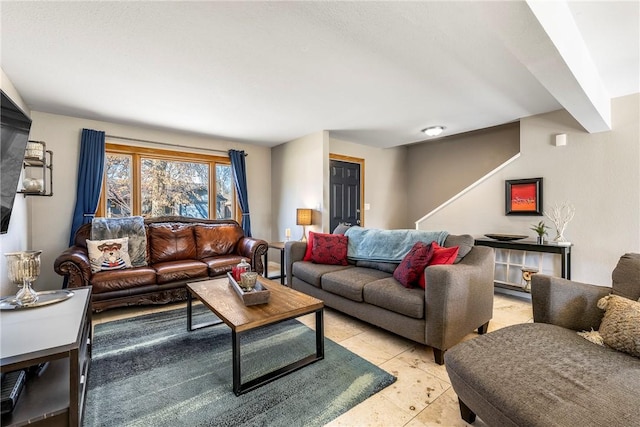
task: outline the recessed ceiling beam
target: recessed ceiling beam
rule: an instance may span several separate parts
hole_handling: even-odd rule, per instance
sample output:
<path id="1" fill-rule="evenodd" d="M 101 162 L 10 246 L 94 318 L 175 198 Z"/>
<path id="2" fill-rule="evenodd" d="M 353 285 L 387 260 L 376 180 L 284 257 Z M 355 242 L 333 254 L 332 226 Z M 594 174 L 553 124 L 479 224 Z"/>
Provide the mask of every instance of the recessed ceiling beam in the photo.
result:
<path id="1" fill-rule="evenodd" d="M 527 4 L 557 50 L 557 55 L 550 56 L 550 60 L 527 64 L 536 77 L 576 120 L 590 133 L 611 130 L 611 105 L 610 98 L 602 83 L 601 79 L 571 12 L 565 1 L 527 1 Z M 558 64 L 561 60 L 565 64 Z M 558 74 L 558 69 L 563 70 Z"/>

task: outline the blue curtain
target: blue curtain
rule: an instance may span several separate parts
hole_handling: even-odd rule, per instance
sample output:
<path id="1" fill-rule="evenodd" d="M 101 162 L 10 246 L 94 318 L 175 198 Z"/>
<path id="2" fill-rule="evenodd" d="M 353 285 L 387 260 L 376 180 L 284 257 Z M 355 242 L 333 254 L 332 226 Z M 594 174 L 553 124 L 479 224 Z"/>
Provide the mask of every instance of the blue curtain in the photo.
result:
<path id="1" fill-rule="evenodd" d="M 87 129 L 83 129 L 81 138 L 79 163 L 77 179 L 77 190 L 76 203 L 73 215 L 69 246 L 73 245 L 75 233 L 81 225 L 91 222 L 98 205 L 102 184 L 105 159 L 105 132 Z"/>
<path id="2" fill-rule="evenodd" d="M 235 184 L 240 206 L 242 211 L 242 220 L 241 225 L 243 229 L 245 236 L 252 237 L 251 230 L 250 212 L 249 208 L 248 197 L 245 159 L 245 151 L 229 150 L 229 155 L 231 162 Z"/>

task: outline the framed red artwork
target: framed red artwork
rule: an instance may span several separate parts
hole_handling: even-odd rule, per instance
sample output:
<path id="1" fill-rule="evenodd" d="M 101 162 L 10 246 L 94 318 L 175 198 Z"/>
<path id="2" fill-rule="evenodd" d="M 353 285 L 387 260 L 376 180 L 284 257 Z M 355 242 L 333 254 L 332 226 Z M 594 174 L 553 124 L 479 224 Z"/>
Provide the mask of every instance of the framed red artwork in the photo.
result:
<path id="1" fill-rule="evenodd" d="M 524 215 L 539 216 L 543 215 L 542 209 L 542 197 L 543 193 L 542 188 L 542 184 L 543 178 L 531 178 L 529 179 L 505 180 L 505 197 L 506 201 L 505 212 L 506 215 Z"/>

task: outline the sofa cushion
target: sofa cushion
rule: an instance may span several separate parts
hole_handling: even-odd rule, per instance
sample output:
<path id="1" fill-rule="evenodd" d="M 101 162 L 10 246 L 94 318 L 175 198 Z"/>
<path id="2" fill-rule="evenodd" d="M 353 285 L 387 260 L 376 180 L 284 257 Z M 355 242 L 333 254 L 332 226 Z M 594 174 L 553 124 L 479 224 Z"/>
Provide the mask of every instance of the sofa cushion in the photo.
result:
<path id="1" fill-rule="evenodd" d="M 353 268 L 352 266 L 317 264 L 306 261 L 299 261 L 292 264 L 292 274 L 296 277 L 306 282 L 319 288 L 321 287 L 321 278 L 324 274 L 341 270 Z"/>
<path id="2" fill-rule="evenodd" d="M 424 276 L 424 271 L 433 254 L 433 245 L 422 242 L 416 242 L 395 271 L 394 270 L 393 276 L 400 284 L 407 288 L 411 288 L 413 285 L 417 285 L 421 276 Z"/>
<path id="3" fill-rule="evenodd" d="M 355 267 L 347 269 L 324 274 L 321 279 L 321 286 L 323 290 L 359 302 L 363 302 L 363 289 L 366 284 L 379 279 L 391 277 L 389 273 L 373 269 Z"/>
<path id="4" fill-rule="evenodd" d="M 392 274 L 393 274 L 395 270 L 399 264 L 398 263 L 386 262 L 368 261 L 364 260 L 358 260 L 355 265 L 358 267 L 371 268 L 386 272 Z"/>
<path id="5" fill-rule="evenodd" d="M 167 223 L 168 224 L 151 224 L 149 227 L 150 253 L 150 260 L 151 264 L 164 263 L 162 262 L 196 259 L 196 245 L 193 230 L 193 226 L 187 225 Z"/>
<path id="6" fill-rule="evenodd" d="M 156 285 L 156 272 L 152 267 L 146 266 L 144 267 L 135 267 L 123 270 L 107 271 L 97 272 L 91 276 L 90 283 L 92 286 L 92 293 L 97 294 L 114 291 L 129 289 L 147 285 Z"/>
<path id="7" fill-rule="evenodd" d="M 320 264 L 341 265 L 347 265 L 347 253 L 348 237 L 341 235 L 336 235 L 319 233 L 315 233 L 313 239 L 311 258 L 312 262 Z"/>
<path id="8" fill-rule="evenodd" d="M 183 260 L 179 261 L 170 261 L 161 263 L 157 263 L 152 266 L 156 271 L 157 279 L 157 283 L 160 284 L 198 278 L 208 277 L 208 267 L 205 263 L 195 260 Z"/>
<path id="9" fill-rule="evenodd" d="M 244 235 L 243 230 L 239 227 L 232 224 L 206 225 L 197 224 L 193 227 L 194 231 L 196 246 L 196 255 L 197 259 L 201 259 L 221 255 L 226 255 L 234 252 L 238 242 Z"/>
<path id="10" fill-rule="evenodd" d="M 612 280 L 613 294 L 625 297 L 632 300 L 636 300 L 640 299 L 640 253 L 626 253 L 619 260 L 616 267 L 612 273 Z"/>
<path id="11" fill-rule="evenodd" d="M 470 235 L 467 234 L 463 235 L 448 235 L 444 243 L 444 247 L 448 247 L 449 248 L 457 246 L 459 247 L 459 251 L 456 258 L 454 263 L 458 263 L 470 252 L 474 245 L 474 238 Z"/>
<path id="12" fill-rule="evenodd" d="M 418 319 L 423 319 L 425 315 L 425 291 L 419 288 L 406 289 L 394 278 L 391 277 L 371 282 L 365 285 L 363 293 L 364 297 L 364 302 L 407 316 Z"/>
<path id="13" fill-rule="evenodd" d="M 131 260 L 128 251 L 128 237 L 103 240 L 86 240 L 87 248 L 92 272 L 95 273 L 100 271 L 115 270 L 119 270 L 132 267 Z"/>
<path id="14" fill-rule="evenodd" d="M 199 261 L 201 261 L 208 265 L 209 276 L 213 277 L 218 276 L 225 275 L 226 273 L 231 271 L 233 267 L 240 263 L 243 258 L 247 262 L 251 261 L 247 258 L 243 257 L 240 255 L 226 255 L 206 258 Z"/>

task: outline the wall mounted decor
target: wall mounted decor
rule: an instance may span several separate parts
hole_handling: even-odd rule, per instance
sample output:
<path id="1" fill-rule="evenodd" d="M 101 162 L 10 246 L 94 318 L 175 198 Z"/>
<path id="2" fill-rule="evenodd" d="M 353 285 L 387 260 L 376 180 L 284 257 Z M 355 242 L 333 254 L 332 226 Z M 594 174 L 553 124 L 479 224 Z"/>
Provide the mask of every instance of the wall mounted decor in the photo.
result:
<path id="1" fill-rule="evenodd" d="M 529 179 L 505 180 L 505 201 L 506 199 L 505 212 L 506 215 L 521 215 L 542 216 L 543 196 L 543 189 L 542 184 L 543 178 L 531 178 Z"/>

